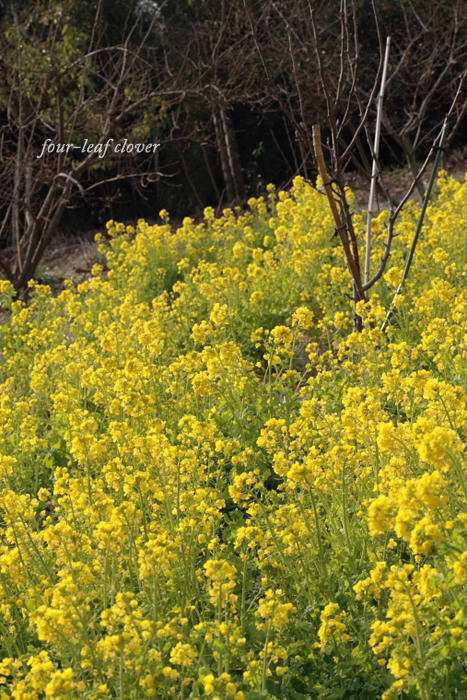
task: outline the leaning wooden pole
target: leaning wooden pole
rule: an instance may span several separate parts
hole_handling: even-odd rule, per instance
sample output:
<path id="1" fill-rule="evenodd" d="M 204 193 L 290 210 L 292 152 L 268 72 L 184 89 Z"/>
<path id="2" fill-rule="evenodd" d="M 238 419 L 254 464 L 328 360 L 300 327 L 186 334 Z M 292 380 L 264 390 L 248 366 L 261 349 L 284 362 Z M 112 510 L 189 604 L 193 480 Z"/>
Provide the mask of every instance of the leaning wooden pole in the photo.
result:
<path id="1" fill-rule="evenodd" d="M 380 91 L 378 96 L 376 124 L 373 151 L 373 159 L 367 217 L 365 262 L 364 279 L 365 284 L 368 284 L 370 277 L 371 255 L 372 220 L 373 214 L 376 184 L 378 173 L 378 162 L 382 115 L 382 111 L 386 81 L 389 56 L 390 42 L 390 36 L 387 37 Z"/>
<path id="2" fill-rule="evenodd" d="M 337 232 L 340 238 L 344 251 L 348 267 L 351 274 L 357 296 L 354 301 L 364 300 L 366 297 L 363 287 L 360 272 L 355 259 L 352 254 L 349 239 L 347 227 L 344 221 L 338 206 L 331 186 L 332 181 L 327 171 L 321 141 L 321 134 L 319 125 L 313 125 L 312 130 L 314 152 L 318 168 L 334 219 Z"/>

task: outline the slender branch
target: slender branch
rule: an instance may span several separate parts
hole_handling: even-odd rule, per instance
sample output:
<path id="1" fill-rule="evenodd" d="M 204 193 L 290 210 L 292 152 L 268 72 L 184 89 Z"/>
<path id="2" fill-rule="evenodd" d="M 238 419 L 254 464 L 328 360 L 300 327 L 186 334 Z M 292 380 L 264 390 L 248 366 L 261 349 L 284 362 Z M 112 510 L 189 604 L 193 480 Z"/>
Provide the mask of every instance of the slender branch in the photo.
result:
<path id="1" fill-rule="evenodd" d="M 427 167 L 435 150 L 439 148 L 444 129 L 444 123 L 443 127 L 435 140 L 424 162 L 417 173 L 409 187 L 396 208 L 392 211 L 388 225 L 388 233 L 385 245 L 385 250 L 378 270 L 375 274 L 364 287 L 365 291 L 369 290 L 381 277 L 384 273 L 385 268 L 390 255 L 391 246 L 394 235 L 394 227 L 397 219 L 405 204 L 411 195 L 416 185 L 416 180 L 421 178 Z M 444 131 L 444 139 L 448 132 Z"/>
<path id="2" fill-rule="evenodd" d="M 447 133 L 449 126 L 447 121 L 445 121 L 442 128 L 439 144 L 436 150 L 436 154 L 431 176 L 425 196 L 416 230 L 409 253 L 407 257 L 402 279 L 396 291 L 385 319 L 381 327 L 381 331 L 385 331 L 394 309 L 397 297 L 398 297 L 404 284 L 408 277 L 412 263 L 416 247 L 422 227 L 428 203 L 437 173 L 440 156 L 444 146 L 445 136 Z"/>
<path id="3" fill-rule="evenodd" d="M 341 159 L 339 154 L 335 112 L 335 106 L 331 98 L 328 87 L 328 83 L 325 76 L 322 55 L 322 50 L 316 18 L 316 12 L 314 8 L 310 10 L 310 13 L 313 33 L 315 53 L 317 61 L 321 87 L 325 98 L 328 119 L 328 123 L 331 133 L 332 147 L 334 163 L 336 171 L 340 170 Z M 313 131 L 313 141 L 316 154 L 316 147 Z M 319 137 L 319 142 L 321 145 L 321 140 Z"/>

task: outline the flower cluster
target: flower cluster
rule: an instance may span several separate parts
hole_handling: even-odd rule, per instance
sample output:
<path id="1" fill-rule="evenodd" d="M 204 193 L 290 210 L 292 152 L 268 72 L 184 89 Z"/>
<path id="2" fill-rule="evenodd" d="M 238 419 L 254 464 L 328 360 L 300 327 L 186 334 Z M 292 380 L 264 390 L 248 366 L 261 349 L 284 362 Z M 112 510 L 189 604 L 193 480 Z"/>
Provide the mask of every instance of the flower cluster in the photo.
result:
<path id="1" fill-rule="evenodd" d="M 411 202 L 401 215 L 389 268 L 362 311 L 365 321 L 362 333 L 353 332 L 349 277 L 324 196 L 298 177 L 291 190 L 249 201 L 249 211 L 227 209 L 218 219 L 210 208 L 200 224 L 187 217 L 175 233 L 164 211 L 161 226 L 139 221 L 136 229 L 110 221 L 92 279 L 76 287 L 70 281 L 56 297 L 48 287 L 31 283 L 31 303 L 16 302 L 9 282 L 0 281 L 0 302 L 11 318 L 0 326 L 0 697 L 21 699 L 174 698 L 298 698 L 379 697 L 463 697 L 467 692 L 463 662 L 467 648 L 465 585 L 467 581 L 465 445 L 466 324 L 465 251 L 467 184 L 440 176 L 437 199 L 430 205 L 411 273 L 386 334 L 379 329 L 398 281 L 420 210 Z M 375 221 L 374 266 L 384 248 L 386 212 Z"/>

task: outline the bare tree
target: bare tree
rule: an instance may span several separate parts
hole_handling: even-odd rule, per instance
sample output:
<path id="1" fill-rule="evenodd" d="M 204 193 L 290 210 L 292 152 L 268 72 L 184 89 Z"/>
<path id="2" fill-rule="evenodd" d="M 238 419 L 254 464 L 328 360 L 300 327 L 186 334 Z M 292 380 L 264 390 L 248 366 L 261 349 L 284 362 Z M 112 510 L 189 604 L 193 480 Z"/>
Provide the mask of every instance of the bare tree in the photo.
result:
<path id="1" fill-rule="evenodd" d="M 145 144 L 146 162 L 135 156 L 135 148 L 129 146 L 143 110 L 163 111 L 184 97 L 181 93 L 156 82 L 150 55 L 153 39 L 153 25 L 158 17 L 154 14 L 151 24 L 143 29 L 138 17 L 129 15 L 127 25 L 122 28 L 123 41 L 117 45 L 105 45 L 101 1 L 98 6 L 90 36 L 85 37 L 86 44 L 64 34 L 64 15 L 58 12 L 45 19 L 37 32 L 33 33 L 13 10 L 13 23 L 2 36 L 3 52 L 0 58 L 0 99 L 3 106 L 0 116 L 0 238 L 3 242 L 0 258 L 0 270 L 14 285 L 19 294 L 23 294 L 51 238 L 56 231 L 66 209 L 77 195 L 85 197 L 104 182 L 126 178 L 144 184 L 144 174 L 154 176 L 154 149 Z M 125 153 L 115 154 L 117 142 Z"/>
<path id="2" fill-rule="evenodd" d="M 251 30 L 270 93 L 294 128 L 302 156 L 302 169 L 311 153 L 322 177 L 324 191 L 328 198 L 353 284 L 354 318 L 356 327 L 362 329 L 363 322 L 356 312 L 357 302 L 368 300 L 368 292 L 384 273 L 391 252 L 395 224 L 403 206 L 416 187 L 421 189 L 421 177 L 434 150 L 438 148 L 446 119 L 453 121 L 451 136 L 459 126 L 465 112 L 465 74 L 460 71 L 459 60 L 465 50 L 465 37 L 462 33 L 459 2 L 450 13 L 452 24 L 444 36 L 448 56 L 446 69 L 442 50 L 438 56 L 433 41 L 434 25 L 430 24 L 430 32 L 417 14 L 416 4 L 408 0 L 400 0 L 402 9 L 397 16 L 403 20 L 396 38 L 397 49 L 389 62 L 387 82 L 389 86 L 404 75 L 415 84 L 419 76 L 410 73 L 409 59 L 412 48 L 422 57 L 422 47 L 418 44 L 428 31 L 427 43 L 435 55 L 422 77 L 425 83 L 424 100 L 420 90 L 411 91 L 408 82 L 405 87 L 412 99 L 411 111 L 404 130 L 397 121 L 397 131 L 403 135 L 406 155 L 412 170 L 412 182 L 399 202 L 386 185 L 378 155 L 374 150 L 377 98 L 381 78 L 386 37 L 378 5 L 374 0 L 364 3 L 364 16 L 357 0 L 343 0 L 324 4 L 316 0 L 298 0 L 291 12 L 281 3 L 271 0 L 268 12 L 262 5 L 260 16 L 253 0 L 243 0 Z M 390 212 L 387 237 L 376 271 L 370 271 L 371 235 L 367 239 L 366 274 L 362 273 L 361 254 L 345 185 L 345 174 L 350 166 L 359 167 L 386 201 Z M 406 109 L 406 93 L 399 93 L 388 100 L 385 111 L 380 108 L 383 127 L 388 123 L 388 115 Z M 265 42 L 261 27 L 267 18 L 273 27 L 273 15 L 281 22 L 282 32 L 275 31 Z M 425 127 L 430 105 L 436 104 L 439 113 Z M 418 166 L 416 157 L 424 145 L 424 162 Z M 447 4 L 443 0 L 435 4 L 441 8 Z M 412 132 L 414 137 L 410 144 L 406 138 Z M 273 59 L 280 54 L 282 63 Z M 430 74 L 433 85 L 427 86 Z"/>
<path id="3" fill-rule="evenodd" d="M 314 151 L 319 170 L 323 178 L 325 188 L 344 250 L 348 266 L 352 276 L 355 326 L 361 330 L 363 322 L 356 312 L 357 301 L 367 301 L 368 292 L 384 273 L 390 254 L 395 232 L 395 224 L 404 205 L 416 187 L 420 184 L 422 175 L 435 151 L 445 146 L 447 130 L 446 125 L 458 109 L 466 76 L 465 72 L 457 77 L 455 93 L 441 125 L 434 137 L 432 146 L 423 164 L 419 167 L 413 162 L 412 181 L 401 201 L 396 205 L 385 184 L 377 155 L 374 151 L 369 132 L 369 115 L 374 104 L 383 64 L 383 39 L 376 4 L 372 0 L 373 14 L 379 45 L 380 60 L 371 90 L 362 98 L 359 81 L 360 57 L 356 3 L 341 0 L 340 68 L 337 79 L 334 84 L 325 67 L 316 12 L 312 7 L 310 12 L 313 32 L 313 45 L 318 66 L 321 86 L 326 102 L 326 125 L 330 132 L 331 178 L 327 173 L 322 152 L 319 126 L 313 127 Z M 373 170 L 386 197 L 389 214 L 387 236 L 382 256 L 375 274 L 370 274 L 371 237 L 367 236 L 367 260 L 365 280 L 362 275 L 358 242 L 354 229 L 351 213 L 344 184 L 344 171 L 350 154 L 361 131 L 366 134 L 375 165 Z M 347 144 L 342 145 L 343 131 L 349 111 L 350 103 L 355 100 L 359 110 L 359 121 Z M 342 115 L 339 111 L 339 103 L 345 94 L 346 108 Z"/>
<path id="4" fill-rule="evenodd" d="M 250 104 L 256 92 L 260 70 L 257 61 L 256 51 L 250 40 L 242 3 L 237 0 L 202 0 L 187 7 L 182 18 L 178 16 L 166 19 L 166 29 L 160 43 L 164 46 L 166 70 L 174 77 L 174 84 L 182 90 L 190 89 L 189 107 L 178 115 L 172 134 L 189 142 L 196 128 L 196 140 L 202 145 L 204 159 L 207 149 L 215 150 L 224 186 L 221 196 L 229 203 L 239 203 L 245 200 L 245 187 L 243 170 L 234 120 L 235 106 Z M 207 164 L 209 176 L 212 180 L 209 162 Z M 214 192 L 219 188 L 213 185 Z"/>
<path id="5" fill-rule="evenodd" d="M 413 176 L 417 174 L 419 158 L 425 155 L 442 124 L 446 112 L 449 108 L 451 125 L 444 148 L 447 152 L 458 132 L 467 114 L 467 92 L 465 88 L 467 49 L 467 16 L 465 2 L 461 0 L 436 0 L 426 3 L 403 0 L 400 4 L 400 22 L 395 23 L 383 12 L 379 13 L 382 30 L 392 34 L 392 57 L 388 80 L 388 101 L 383 113 L 383 125 L 386 133 L 400 148 Z M 417 178 L 417 189 L 423 199 L 424 187 L 421 180 Z M 461 75 L 464 81 L 457 99 L 453 99 L 458 89 Z"/>

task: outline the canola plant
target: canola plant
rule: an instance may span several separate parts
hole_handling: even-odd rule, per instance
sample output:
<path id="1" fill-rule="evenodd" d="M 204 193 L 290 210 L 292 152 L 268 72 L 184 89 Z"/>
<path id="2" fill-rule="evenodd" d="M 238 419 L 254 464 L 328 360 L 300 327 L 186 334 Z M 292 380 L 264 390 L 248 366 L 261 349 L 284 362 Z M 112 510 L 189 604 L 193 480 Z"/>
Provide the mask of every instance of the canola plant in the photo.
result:
<path id="1" fill-rule="evenodd" d="M 429 206 L 413 268 L 386 333 L 379 330 L 399 281 L 420 209 L 410 202 L 400 219 L 389 266 L 368 303 L 358 305 L 365 322 L 361 334 L 352 329 L 351 283 L 324 196 L 298 177 L 289 193 L 269 189 L 269 197 L 250 200 L 248 211 L 226 210 L 219 219 L 209 207 L 200 224 L 187 217 L 174 233 L 165 211 L 162 225 L 108 223 L 92 278 L 76 287 L 71 280 L 57 296 L 46 286 L 31 283 L 31 303 L 16 302 L 9 282 L 0 281 L 1 303 L 11 316 L 0 328 L 0 698 L 74 700 L 105 698 L 208 698 L 222 700 L 333 698 L 460 698 L 466 696 L 466 477 L 464 455 L 466 428 L 466 185 L 441 174 L 435 201 Z M 374 222 L 374 266 L 382 255 L 388 213 L 383 211 Z M 356 211 L 353 222 L 363 241 L 365 220 Z"/>

